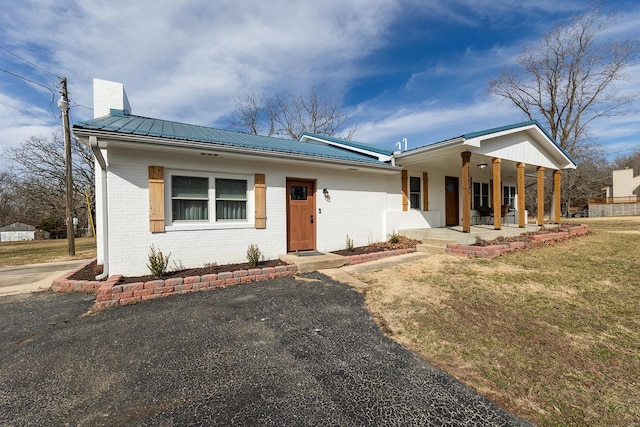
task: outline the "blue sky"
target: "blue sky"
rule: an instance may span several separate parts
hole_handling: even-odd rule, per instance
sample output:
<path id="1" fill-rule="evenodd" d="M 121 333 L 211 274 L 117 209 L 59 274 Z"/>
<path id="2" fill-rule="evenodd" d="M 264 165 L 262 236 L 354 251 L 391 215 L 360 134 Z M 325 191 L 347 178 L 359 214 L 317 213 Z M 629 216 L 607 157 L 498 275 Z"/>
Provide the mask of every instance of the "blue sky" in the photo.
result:
<path id="1" fill-rule="evenodd" d="M 404 137 L 414 147 L 471 132 L 521 121 L 526 118 L 513 106 L 487 94 L 488 78 L 498 76 L 501 67 L 512 65 L 524 46 L 533 43 L 551 27 L 590 7 L 591 1 L 511 0 L 350 0 L 296 1 L 230 0 L 76 1 L 24 0 L 0 9 L 0 112 L 0 150 L 25 142 L 32 135 L 49 135 L 59 122 L 59 81 L 55 76 L 67 76 L 72 104 L 71 119 L 75 122 L 92 118 L 92 81 L 94 77 L 124 83 L 134 114 L 227 129 L 237 99 L 250 90 L 273 94 L 285 91 L 303 93 L 314 87 L 328 98 L 339 101 L 358 129 L 355 140 L 391 148 Z M 609 158 L 634 152 L 640 144 L 640 104 L 634 114 L 595 122 L 590 131 L 593 140 L 603 146 Z M 605 11 L 616 11 L 620 17 L 604 36 L 617 39 L 639 38 L 640 4 L 634 0 L 608 0 L 603 7 Z M 640 65 L 630 68 L 627 81 L 618 90 L 640 92 Z M 7 162 L 0 157 L 0 169 Z"/>

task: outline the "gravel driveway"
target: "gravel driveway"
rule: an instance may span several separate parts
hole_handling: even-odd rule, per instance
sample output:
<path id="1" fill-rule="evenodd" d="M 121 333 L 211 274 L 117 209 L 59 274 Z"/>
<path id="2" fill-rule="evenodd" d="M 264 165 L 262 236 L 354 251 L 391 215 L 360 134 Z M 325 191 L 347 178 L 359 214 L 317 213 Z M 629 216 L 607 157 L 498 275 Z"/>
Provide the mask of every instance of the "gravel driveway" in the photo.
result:
<path id="1" fill-rule="evenodd" d="M 93 316 L 80 316 L 92 303 L 91 297 L 79 294 L 36 294 L 0 298 L 0 425 L 403 425 L 527 425 L 383 335 L 364 308 L 363 295 L 316 272 L 296 278 L 287 278 L 168 298 L 100 312 Z"/>

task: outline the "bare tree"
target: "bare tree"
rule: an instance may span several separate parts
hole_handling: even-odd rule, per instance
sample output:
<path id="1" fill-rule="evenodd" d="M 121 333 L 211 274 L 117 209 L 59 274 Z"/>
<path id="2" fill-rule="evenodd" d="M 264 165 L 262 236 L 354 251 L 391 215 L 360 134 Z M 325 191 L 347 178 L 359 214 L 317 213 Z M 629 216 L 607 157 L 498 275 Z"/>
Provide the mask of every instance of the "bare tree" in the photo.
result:
<path id="1" fill-rule="evenodd" d="M 232 127 L 247 131 L 253 134 L 282 137 L 297 140 L 305 132 L 331 136 L 335 136 L 340 132 L 346 132 L 340 136 L 345 139 L 349 139 L 353 137 L 356 131 L 356 125 L 344 130 L 349 118 L 342 111 L 338 103 L 334 101 L 322 99 L 314 87 L 308 96 L 285 94 L 281 94 L 271 97 L 263 93 L 250 92 L 242 98 L 237 101 L 231 124 Z"/>
<path id="2" fill-rule="evenodd" d="M 16 201 L 16 184 L 15 179 L 9 172 L 3 171 L 0 174 L 0 226 L 5 225 L 18 220 Z"/>
<path id="3" fill-rule="evenodd" d="M 542 114 L 551 134 L 562 147 L 572 154 L 577 146 L 584 143 L 588 125 L 598 118 L 624 113 L 626 106 L 639 97 L 637 93 L 616 93 L 615 83 L 624 79 L 624 71 L 638 59 L 638 42 L 634 40 L 607 42 L 602 40 L 604 30 L 612 23 L 613 15 L 602 16 L 599 6 L 574 17 L 568 25 L 555 27 L 535 45 L 525 47 L 514 69 L 504 69 L 496 80 L 490 79 L 489 92 L 509 100 L 532 120 Z"/>
<path id="4" fill-rule="evenodd" d="M 64 223 L 65 211 L 66 171 L 65 167 L 64 140 L 60 133 L 55 133 L 49 138 L 42 136 L 32 136 L 24 143 L 18 147 L 7 149 L 4 154 L 11 162 L 14 181 L 14 195 L 17 202 L 17 214 L 21 220 L 46 220 L 51 224 Z M 85 190 L 88 194 L 92 207 L 94 203 L 94 161 L 92 152 L 76 138 L 71 138 L 72 152 L 72 166 L 74 186 L 74 213 L 82 222 L 87 217 Z"/>
<path id="5" fill-rule="evenodd" d="M 634 170 L 634 174 L 636 175 L 640 174 L 640 148 L 634 153 L 629 155 L 619 156 L 615 158 L 613 166 L 615 169 L 619 169 L 630 168 Z"/>

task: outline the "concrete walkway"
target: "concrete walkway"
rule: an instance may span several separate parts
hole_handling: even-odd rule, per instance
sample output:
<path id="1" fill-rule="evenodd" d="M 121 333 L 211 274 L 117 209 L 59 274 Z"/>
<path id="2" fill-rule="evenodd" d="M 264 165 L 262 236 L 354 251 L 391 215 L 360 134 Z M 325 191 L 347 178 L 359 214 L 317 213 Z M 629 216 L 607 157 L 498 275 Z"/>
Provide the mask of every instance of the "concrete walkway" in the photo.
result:
<path id="1" fill-rule="evenodd" d="M 4 267 L 0 267 L 0 296 L 42 291 L 49 289 L 54 279 L 90 260 L 81 259 L 83 260 L 74 260 L 55 262 Z"/>

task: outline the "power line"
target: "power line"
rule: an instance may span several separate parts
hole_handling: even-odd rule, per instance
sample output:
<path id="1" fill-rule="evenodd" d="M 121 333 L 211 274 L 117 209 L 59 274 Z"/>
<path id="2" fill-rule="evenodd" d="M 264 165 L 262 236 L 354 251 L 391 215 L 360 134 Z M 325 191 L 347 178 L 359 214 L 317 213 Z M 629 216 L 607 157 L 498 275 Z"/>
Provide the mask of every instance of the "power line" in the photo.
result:
<path id="1" fill-rule="evenodd" d="M 57 78 L 60 79 L 61 77 L 32 62 L 23 58 L 16 54 L 1 46 L 0 45 L 0 50 L 2 50 L 12 55 L 28 64 Z"/>
<path id="2" fill-rule="evenodd" d="M 12 72 L 7 70 L 3 69 L 0 68 L 0 71 L 5 72 L 11 75 L 31 83 L 35 84 L 44 88 L 50 91 L 51 92 L 53 97 L 55 98 L 55 93 L 52 89 L 47 86 L 40 83 L 34 81 L 30 79 Z"/>
<path id="3" fill-rule="evenodd" d="M 53 122 L 46 119 L 40 117 L 30 112 L 25 110 L 18 107 L 13 106 L 0 101 L 0 104 L 15 110 L 31 117 L 41 121 L 50 125 L 61 127 L 60 123 Z"/>

